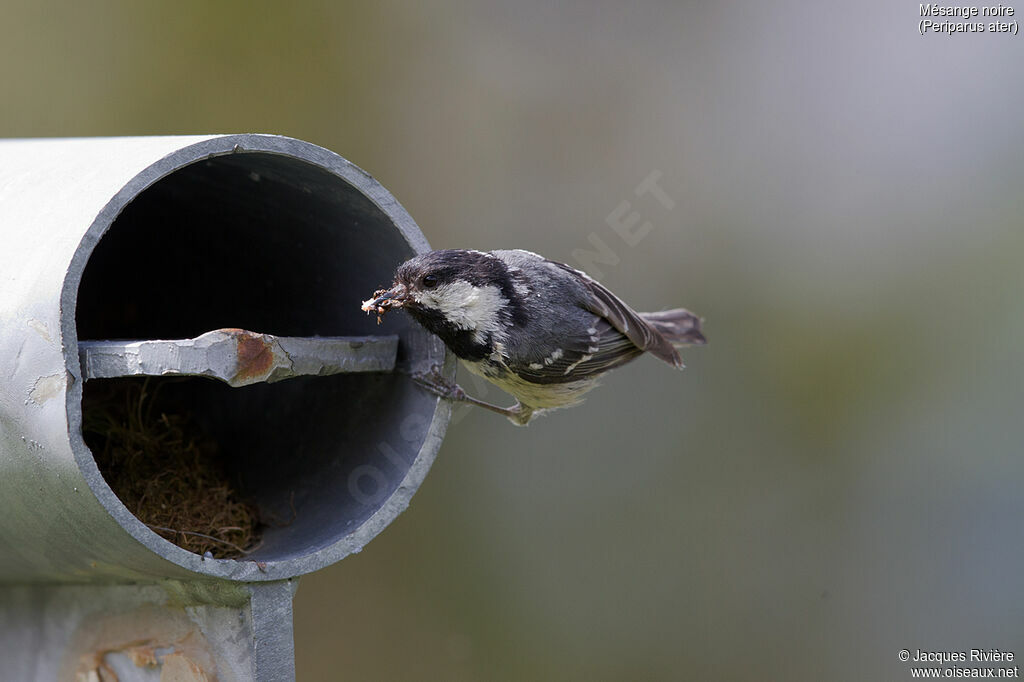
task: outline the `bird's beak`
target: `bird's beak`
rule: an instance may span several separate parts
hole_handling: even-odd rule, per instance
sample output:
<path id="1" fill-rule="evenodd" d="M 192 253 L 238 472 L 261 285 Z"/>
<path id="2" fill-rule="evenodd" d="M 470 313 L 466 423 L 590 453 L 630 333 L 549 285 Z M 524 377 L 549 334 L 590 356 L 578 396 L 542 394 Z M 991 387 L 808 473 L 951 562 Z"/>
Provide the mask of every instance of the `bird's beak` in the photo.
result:
<path id="1" fill-rule="evenodd" d="M 389 310 L 393 308 L 401 308 L 410 298 L 408 292 L 405 286 L 401 284 L 396 284 L 389 290 L 382 290 L 375 292 L 372 298 L 363 302 L 361 309 L 369 313 L 374 313 L 378 315 L 378 324 L 382 316 Z"/>
<path id="2" fill-rule="evenodd" d="M 401 307 L 410 298 L 405 286 L 401 284 L 397 284 L 390 289 L 382 293 L 375 298 L 373 302 L 376 306 L 395 307 Z"/>

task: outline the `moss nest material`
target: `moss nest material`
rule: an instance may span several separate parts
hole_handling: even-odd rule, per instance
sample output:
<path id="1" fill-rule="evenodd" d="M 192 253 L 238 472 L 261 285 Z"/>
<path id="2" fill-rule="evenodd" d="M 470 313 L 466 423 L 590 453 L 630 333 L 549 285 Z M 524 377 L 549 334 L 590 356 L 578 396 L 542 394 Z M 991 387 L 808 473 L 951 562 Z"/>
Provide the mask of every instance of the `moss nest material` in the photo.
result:
<path id="1" fill-rule="evenodd" d="M 201 555 L 209 554 L 216 558 L 240 558 L 252 552 L 259 544 L 259 514 L 257 508 L 241 495 L 221 456 L 220 446 L 195 421 L 192 414 L 176 405 L 160 404 L 160 388 L 169 380 L 119 379 L 88 382 L 83 399 L 83 435 L 108 485 L 131 512 L 156 533 L 186 550 Z"/>

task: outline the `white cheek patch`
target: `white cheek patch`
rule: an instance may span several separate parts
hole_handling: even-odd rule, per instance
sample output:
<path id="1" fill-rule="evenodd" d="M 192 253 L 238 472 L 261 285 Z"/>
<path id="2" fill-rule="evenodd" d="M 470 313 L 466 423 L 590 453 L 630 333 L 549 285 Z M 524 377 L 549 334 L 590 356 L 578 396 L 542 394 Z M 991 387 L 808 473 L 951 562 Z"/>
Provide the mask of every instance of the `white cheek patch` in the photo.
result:
<path id="1" fill-rule="evenodd" d="M 413 298 L 416 302 L 425 307 L 441 312 L 450 323 L 460 329 L 473 331 L 475 340 L 480 343 L 484 342 L 488 333 L 499 339 L 504 337 L 501 321 L 501 311 L 508 305 L 508 301 L 496 286 L 490 285 L 480 287 L 463 280 L 456 280 L 449 283 L 442 284 L 433 289 L 414 292 Z"/>

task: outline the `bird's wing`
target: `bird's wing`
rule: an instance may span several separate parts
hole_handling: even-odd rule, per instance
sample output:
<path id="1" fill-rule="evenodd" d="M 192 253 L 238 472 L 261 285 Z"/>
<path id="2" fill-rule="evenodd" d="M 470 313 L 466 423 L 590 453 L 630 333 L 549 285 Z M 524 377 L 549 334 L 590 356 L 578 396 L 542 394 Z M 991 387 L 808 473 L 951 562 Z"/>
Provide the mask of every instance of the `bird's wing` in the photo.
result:
<path id="1" fill-rule="evenodd" d="M 683 366 L 681 358 L 671 343 L 629 306 L 605 287 L 585 274 L 566 265 L 555 261 L 547 261 L 553 265 L 567 272 L 581 282 L 586 293 L 583 305 L 589 311 L 599 316 L 624 335 L 640 350 L 649 352 L 664 361 L 678 368 Z"/>
<path id="2" fill-rule="evenodd" d="M 517 357 L 514 365 L 516 374 L 524 380 L 538 384 L 548 384 L 569 383 L 604 373 L 639 356 L 643 351 L 604 318 L 595 316 L 593 324 L 582 336 L 561 338 L 560 347 L 545 357 Z"/>

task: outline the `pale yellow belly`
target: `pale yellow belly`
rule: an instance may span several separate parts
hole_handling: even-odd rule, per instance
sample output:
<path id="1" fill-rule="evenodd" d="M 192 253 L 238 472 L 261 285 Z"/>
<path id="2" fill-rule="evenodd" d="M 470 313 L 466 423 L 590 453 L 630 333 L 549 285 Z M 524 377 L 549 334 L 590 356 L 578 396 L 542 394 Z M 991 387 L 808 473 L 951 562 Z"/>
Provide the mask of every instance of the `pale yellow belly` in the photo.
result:
<path id="1" fill-rule="evenodd" d="M 566 407 L 579 403 L 584 394 L 598 385 L 597 380 L 585 380 L 556 384 L 536 384 L 523 380 L 507 368 L 502 377 L 487 373 L 487 364 L 480 362 L 464 362 L 468 369 L 475 374 L 482 377 L 516 398 L 522 405 L 540 409 Z"/>

